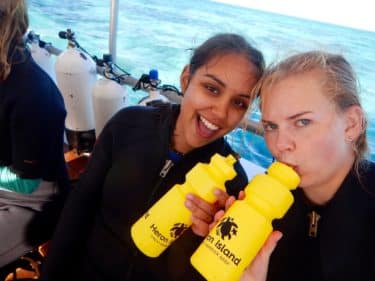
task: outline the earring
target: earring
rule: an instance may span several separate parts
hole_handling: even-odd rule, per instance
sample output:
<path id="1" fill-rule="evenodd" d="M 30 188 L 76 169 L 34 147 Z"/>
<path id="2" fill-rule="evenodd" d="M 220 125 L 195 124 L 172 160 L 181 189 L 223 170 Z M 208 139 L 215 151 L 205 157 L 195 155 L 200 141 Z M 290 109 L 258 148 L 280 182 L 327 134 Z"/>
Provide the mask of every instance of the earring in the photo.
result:
<path id="1" fill-rule="evenodd" d="M 345 141 L 348 143 L 352 143 L 354 139 L 352 136 L 346 136 Z"/>

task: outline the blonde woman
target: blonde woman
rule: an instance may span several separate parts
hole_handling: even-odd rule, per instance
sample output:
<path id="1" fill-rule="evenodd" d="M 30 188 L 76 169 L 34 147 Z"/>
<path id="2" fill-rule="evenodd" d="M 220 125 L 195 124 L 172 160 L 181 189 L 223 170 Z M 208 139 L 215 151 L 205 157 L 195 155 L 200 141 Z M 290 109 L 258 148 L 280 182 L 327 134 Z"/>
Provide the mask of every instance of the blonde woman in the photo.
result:
<path id="1" fill-rule="evenodd" d="M 275 231 L 270 237 L 257 257 L 245 272 L 242 281 L 262 281 L 326 280 L 333 281 L 354 280 L 358 281 L 375 280 L 375 163 L 363 159 L 367 150 L 366 129 L 366 118 L 359 97 L 356 78 L 351 66 L 343 56 L 319 51 L 312 51 L 292 56 L 267 70 L 259 85 L 260 106 L 266 144 L 276 159 L 293 167 L 301 177 L 300 188 L 294 191 L 295 202 L 284 218 L 274 222 Z"/>
<path id="2" fill-rule="evenodd" d="M 62 97 L 54 83 L 44 71 L 36 65 L 23 41 L 23 37 L 28 27 L 28 20 L 26 3 L 22 0 L 1 0 L 0 5 L 0 151 L 0 268 L 31 250 L 38 243 L 49 238 L 61 204 L 60 196 L 67 185 L 67 176 L 63 154 L 63 140 L 64 122 L 66 114 Z"/>

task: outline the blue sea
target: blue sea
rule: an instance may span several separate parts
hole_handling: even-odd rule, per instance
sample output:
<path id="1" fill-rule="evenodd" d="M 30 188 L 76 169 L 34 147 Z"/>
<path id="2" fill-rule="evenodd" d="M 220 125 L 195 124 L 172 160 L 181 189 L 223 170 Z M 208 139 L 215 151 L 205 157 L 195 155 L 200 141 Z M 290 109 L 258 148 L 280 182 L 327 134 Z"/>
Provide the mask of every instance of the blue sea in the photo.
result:
<path id="1" fill-rule="evenodd" d="M 117 64 L 136 78 L 154 68 L 159 69 L 159 76 L 163 84 L 171 84 L 179 87 L 179 74 L 191 55 L 189 49 L 196 46 L 213 34 L 220 32 L 236 32 L 246 37 L 265 54 L 267 63 L 295 52 L 319 48 L 329 51 L 342 53 L 352 63 L 360 81 L 363 104 L 367 113 L 369 124 L 368 134 L 370 149 L 369 159 L 375 159 L 375 32 L 354 29 L 240 7 L 225 4 L 207 0 L 176 0 L 172 1 L 154 0 L 134 0 L 130 1 L 120 0 L 119 10 L 117 46 Z M 78 42 L 91 54 L 99 57 L 108 52 L 110 8 L 110 1 L 86 0 L 29 0 L 30 28 L 44 40 L 61 49 L 66 48 L 66 41 L 58 38 L 58 32 L 69 28 L 74 31 Z M 265 167 L 270 163 L 271 157 L 261 137 L 237 129 L 227 138 L 242 156 Z M 145 92 L 134 92 L 128 88 L 129 104 L 135 104 L 141 97 L 145 96 Z M 259 112 L 254 112 L 250 118 L 259 119 Z"/>

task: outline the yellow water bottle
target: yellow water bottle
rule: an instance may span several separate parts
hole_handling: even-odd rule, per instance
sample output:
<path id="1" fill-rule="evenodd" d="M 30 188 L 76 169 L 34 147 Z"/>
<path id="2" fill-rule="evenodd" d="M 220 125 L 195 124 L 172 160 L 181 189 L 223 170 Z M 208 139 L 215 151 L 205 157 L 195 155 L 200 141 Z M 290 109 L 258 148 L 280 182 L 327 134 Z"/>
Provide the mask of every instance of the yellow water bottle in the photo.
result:
<path id="1" fill-rule="evenodd" d="M 191 217 L 191 213 L 184 205 L 187 193 L 191 193 L 196 195 L 210 203 L 214 203 L 216 198 L 213 192 L 215 188 L 219 188 L 225 191 L 225 182 L 235 177 L 236 173 L 233 166 L 236 160 L 231 154 L 226 157 L 216 154 L 211 157 L 211 161 L 207 164 L 201 163 L 197 164 L 187 173 L 185 183 L 175 185 L 158 201 L 136 222 L 131 226 L 131 236 L 137 248 L 147 256 L 152 257 L 157 257 L 192 224 Z"/>
<path id="2" fill-rule="evenodd" d="M 290 207 L 294 200 L 290 190 L 294 189 L 298 186 L 300 179 L 297 173 L 291 168 L 286 165 L 279 162 L 274 162 L 268 169 L 266 174 L 259 174 L 255 176 L 245 188 L 245 200 L 237 200 L 225 213 L 223 217 L 214 227 L 192 256 L 191 261 L 192 265 L 209 281 L 238 281 L 242 275 L 245 268 L 249 265 L 260 249 L 273 229 L 271 223 L 273 219 L 282 217 Z"/>

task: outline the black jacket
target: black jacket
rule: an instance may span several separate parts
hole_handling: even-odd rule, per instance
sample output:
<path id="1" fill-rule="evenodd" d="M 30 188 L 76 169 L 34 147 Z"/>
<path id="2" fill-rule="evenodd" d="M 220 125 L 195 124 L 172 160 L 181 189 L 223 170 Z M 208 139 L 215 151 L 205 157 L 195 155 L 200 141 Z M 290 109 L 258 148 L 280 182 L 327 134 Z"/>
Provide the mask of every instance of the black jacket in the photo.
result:
<path id="1" fill-rule="evenodd" d="M 13 50 L 10 58 L 12 65 L 10 74 L 5 81 L 0 81 L 0 166 L 8 166 L 15 173 L 22 178 L 29 179 L 39 179 L 58 183 L 59 194 L 43 205 L 43 210 L 34 216 L 27 228 L 27 239 L 30 244 L 37 244 L 50 238 L 54 226 L 69 188 L 69 184 L 63 149 L 63 138 L 66 112 L 62 95 L 53 81 L 35 62 L 32 58 L 29 50 L 24 46 L 16 46 Z"/>
<path id="2" fill-rule="evenodd" d="M 191 230 L 187 231 L 157 258 L 147 258 L 136 249 L 130 236 L 130 226 L 155 202 L 175 184 L 184 182 L 186 173 L 198 162 L 208 162 L 213 154 L 217 152 L 223 155 L 227 155 L 232 152 L 228 144 L 222 139 L 188 153 L 182 160 L 174 165 L 164 179 L 158 175 L 165 163 L 169 151 L 172 133 L 179 110 L 179 106 L 164 105 L 157 107 L 142 107 L 138 106 L 125 108 L 115 115 L 105 127 L 95 147 L 86 172 L 81 178 L 77 188 L 73 190 L 64 209 L 62 217 L 52 243 L 42 275 L 42 280 L 117 280 L 203 280 L 190 264 L 189 259 L 203 238 L 194 235 Z M 247 179 L 241 166 L 237 165 L 238 176 L 227 187 L 228 193 L 236 195 L 247 184 Z"/>
<path id="3" fill-rule="evenodd" d="M 303 281 L 366 281 L 375 280 L 375 164 L 367 162 L 361 169 L 361 182 L 359 182 L 354 172 L 350 172 L 333 198 L 326 206 L 321 207 L 309 205 L 304 197 L 302 190 L 294 190 L 295 202 L 284 218 L 274 222 L 274 227 L 284 234 L 271 257 L 269 270 L 268 281 Z M 313 210 L 319 214 L 317 237 L 309 237 L 308 233 L 309 225 L 309 215 Z"/>
<path id="4" fill-rule="evenodd" d="M 0 166 L 8 166 L 22 178 L 35 179 L 40 178 L 46 181 L 57 181 L 62 185 L 67 183 L 67 174 L 63 151 L 63 137 L 66 112 L 62 96 L 55 84 L 45 72 L 34 62 L 28 49 L 19 45 L 11 58 L 12 64 L 11 72 L 5 81 L 0 83 Z"/>

